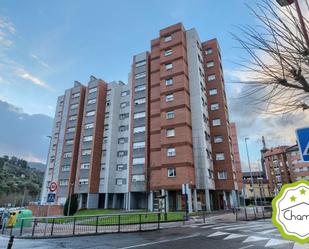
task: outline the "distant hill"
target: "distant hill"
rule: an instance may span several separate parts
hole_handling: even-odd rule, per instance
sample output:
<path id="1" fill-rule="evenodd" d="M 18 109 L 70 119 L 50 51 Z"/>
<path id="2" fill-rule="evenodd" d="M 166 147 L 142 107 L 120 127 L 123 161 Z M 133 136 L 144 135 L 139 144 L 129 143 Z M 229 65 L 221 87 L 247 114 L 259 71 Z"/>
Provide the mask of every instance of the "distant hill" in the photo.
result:
<path id="1" fill-rule="evenodd" d="M 43 181 L 44 174 L 42 171 L 42 167 L 38 170 L 29 166 L 27 161 L 14 157 L 2 156 L 4 157 L 0 157 L 0 207 L 9 205 L 12 206 L 19 206 L 23 203 L 25 205 L 30 201 L 35 201 L 39 199 Z"/>
<path id="2" fill-rule="evenodd" d="M 35 162 L 28 162 L 28 166 L 31 168 L 35 169 L 42 172 L 45 172 L 46 166 L 46 164 Z"/>

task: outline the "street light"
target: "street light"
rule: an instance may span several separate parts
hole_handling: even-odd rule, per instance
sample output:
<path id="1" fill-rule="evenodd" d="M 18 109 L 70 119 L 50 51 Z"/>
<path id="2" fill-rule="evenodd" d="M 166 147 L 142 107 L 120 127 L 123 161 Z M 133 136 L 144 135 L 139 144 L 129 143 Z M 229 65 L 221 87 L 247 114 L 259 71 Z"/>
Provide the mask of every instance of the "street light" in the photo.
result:
<path id="1" fill-rule="evenodd" d="M 309 50 L 309 39 L 307 31 L 304 20 L 303 15 L 302 15 L 298 0 L 276 0 L 278 4 L 282 7 L 284 7 L 292 4 L 293 2 L 295 5 L 295 6 L 298 16 L 302 31 L 303 32 L 307 47 L 307 50 Z"/>
<path id="2" fill-rule="evenodd" d="M 253 179 L 251 167 L 249 156 L 248 148 L 247 144 L 247 140 L 250 138 L 245 138 L 246 149 L 248 162 L 249 170 L 250 174 L 251 186 L 252 184 L 254 199 L 255 207 L 257 206 L 257 202 L 255 193 Z"/>

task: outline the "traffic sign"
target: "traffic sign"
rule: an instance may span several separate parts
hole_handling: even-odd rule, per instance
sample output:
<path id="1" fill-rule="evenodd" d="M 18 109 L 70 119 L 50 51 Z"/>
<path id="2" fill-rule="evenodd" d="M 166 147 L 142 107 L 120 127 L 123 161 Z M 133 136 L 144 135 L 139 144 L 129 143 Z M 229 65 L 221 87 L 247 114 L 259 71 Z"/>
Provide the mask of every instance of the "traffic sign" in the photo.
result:
<path id="1" fill-rule="evenodd" d="M 296 133 L 298 144 L 300 154 L 303 161 L 309 161 L 309 127 L 304 127 L 306 128 L 302 128 L 296 129 Z"/>
<path id="2" fill-rule="evenodd" d="M 57 189 L 57 183 L 53 181 L 53 182 L 50 183 L 49 188 L 50 192 L 55 192 Z"/>
<path id="3" fill-rule="evenodd" d="M 47 198 L 47 203 L 51 203 L 55 202 L 55 198 L 56 194 L 54 193 L 48 193 Z"/>

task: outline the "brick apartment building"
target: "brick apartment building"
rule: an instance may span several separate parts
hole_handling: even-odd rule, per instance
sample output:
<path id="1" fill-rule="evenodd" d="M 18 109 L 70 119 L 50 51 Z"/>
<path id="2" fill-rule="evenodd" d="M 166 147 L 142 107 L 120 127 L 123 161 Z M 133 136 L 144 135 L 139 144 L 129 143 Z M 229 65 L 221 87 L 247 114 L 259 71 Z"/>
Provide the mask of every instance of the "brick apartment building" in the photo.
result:
<path id="1" fill-rule="evenodd" d="M 237 195 L 242 181 L 236 131 L 235 125 L 230 125 L 222 69 L 220 48 L 216 39 L 204 42 L 200 40 L 195 29 L 185 30 L 183 24 L 179 23 L 161 30 L 158 37 L 151 41 L 151 50 L 134 56 L 128 84 L 117 82 L 107 83 L 92 76 L 87 86 L 76 82 L 73 88 L 66 90 L 65 94 L 58 99 L 42 195 L 42 202 L 46 201 L 48 184 L 55 180 L 59 186 L 57 193 L 57 203 L 63 204 L 70 193 L 78 194 L 79 208 L 122 208 L 127 209 L 146 208 L 154 210 L 162 206 L 162 196 L 166 197 L 166 210 L 183 210 L 185 206 L 182 191 L 182 184 L 188 184 L 188 205 L 190 211 L 204 208 L 208 210 L 228 208 L 237 205 Z"/>

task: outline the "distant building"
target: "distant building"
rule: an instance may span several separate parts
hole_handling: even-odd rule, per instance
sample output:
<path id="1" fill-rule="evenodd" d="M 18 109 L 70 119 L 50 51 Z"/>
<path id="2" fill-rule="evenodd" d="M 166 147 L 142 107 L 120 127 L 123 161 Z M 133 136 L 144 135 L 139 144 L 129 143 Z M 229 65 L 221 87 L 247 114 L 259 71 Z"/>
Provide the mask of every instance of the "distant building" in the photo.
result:
<path id="1" fill-rule="evenodd" d="M 301 159 L 300 153 L 299 150 L 298 145 L 294 145 L 292 146 L 287 148 L 286 151 L 287 158 L 288 164 L 290 170 L 290 174 L 291 180 L 292 182 L 296 181 L 300 179 L 304 179 L 309 180 L 309 162 L 303 162 Z"/>
<path id="2" fill-rule="evenodd" d="M 258 171 L 260 172 L 252 172 L 253 183 L 253 187 L 252 185 L 250 172 L 243 172 L 243 193 L 246 199 L 254 199 L 254 193 L 258 201 L 264 201 L 266 197 L 267 198 L 273 196 L 270 190 L 269 183 L 268 179 L 266 179 L 266 176 L 263 171 Z"/>

